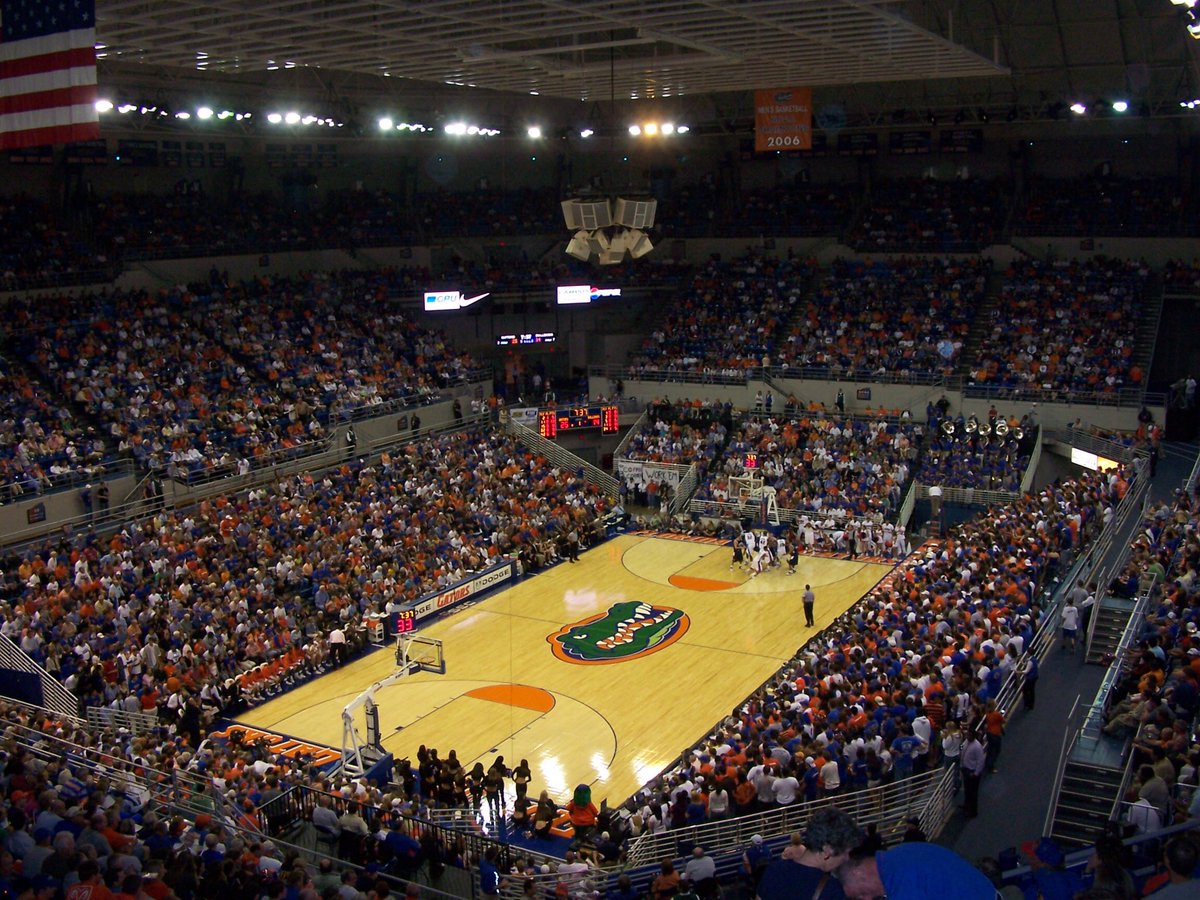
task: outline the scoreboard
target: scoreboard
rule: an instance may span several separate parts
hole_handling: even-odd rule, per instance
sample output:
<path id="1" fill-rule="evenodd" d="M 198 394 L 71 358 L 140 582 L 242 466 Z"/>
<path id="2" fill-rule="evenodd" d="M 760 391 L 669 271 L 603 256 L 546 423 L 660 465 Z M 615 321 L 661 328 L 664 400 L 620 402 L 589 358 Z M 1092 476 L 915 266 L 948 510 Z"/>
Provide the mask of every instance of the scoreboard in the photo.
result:
<path id="1" fill-rule="evenodd" d="M 619 408 L 613 404 L 605 406 L 572 407 L 560 409 L 543 409 L 538 411 L 538 431 L 541 436 L 551 438 L 562 432 L 598 428 L 602 434 L 618 433 L 619 429 Z"/>
<path id="2" fill-rule="evenodd" d="M 393 634 L 400 634 L 413 632 L 416 628 L 416 611 L 413 609 L 403 609 L 393 612 L 392 631 Z"/>

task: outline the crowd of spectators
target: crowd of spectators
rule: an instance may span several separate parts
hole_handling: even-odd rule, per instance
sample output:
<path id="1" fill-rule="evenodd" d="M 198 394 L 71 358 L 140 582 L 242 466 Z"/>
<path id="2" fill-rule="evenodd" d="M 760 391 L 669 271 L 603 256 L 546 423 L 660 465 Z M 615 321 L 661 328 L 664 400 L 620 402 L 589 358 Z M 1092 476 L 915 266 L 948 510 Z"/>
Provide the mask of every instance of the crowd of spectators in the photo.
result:
<path id="1" fill-rule="evenodd" d="M 112 270 L 108 259 L 76 238 L 49 204 L 25 194 L 0 196 L 0 290 L 62 286 L 86 283 L 112 277 Z"/>
<path id="2" fill-rule="evenodd" d="M 778 363 L 786 367 L 838 373 L 902 377 L 911 373 L 951 373 L 955 368 L 976 309 L 983 301 L 990 263 L 983 259 L 901 259 L 867 261 L 836 260 L 811 296 L 798 304 L 785 339 L 779 343 Z"/>
<path id="3" fill-rule="evenodd" d="M 106 454 L 103 442 L 93 429 L 78 424 L 68 408 L 55 402 L 50 393 L 34 382 L 19 368 L 0 356 L 0 498 L 7 499 L 43 491 L 76 478 L 99 474 L 98 466 Z"/>
<path id="4" fill-rule="evenodd" d="M 644 496 L 652 478 L 636 466 L 637 472 L 622 469 L 620 459 L 680 466 L 697 465 L 699 478 L 722 455 L 732 420 L 732 411 L 728 404 L 690 400 L 671 401 L 665 398 L 648 404 L 645 421 L 637 431 L 630 434 L 619 459 L 615 461 L 615 468 L 630 489 Z"/>
<path id="5" fill-rule="evenodd" d="M 1149 591 L 1149 604 L 1135 641 L 1122 660 L 1122 675 L 1108 699 L 1105 733 L 1133 737 L 1134 782 L 1126 795 L 1123 820 L 1134 831 L 1150 831 L 1186 818 L 1200 818 L 1200 744 L 1195 737 L 1200 719 L 1200 544 L 1197 533 L 1196 498 L 1179 491 L 1172 504 L 1158 503 L 1147 512 L 1133 541 L 1125 566 L 1107 587 L 1109 593 L 1130 598 Z"/>
<path id="6" fill-rule="evenodd" d="M 1200 295 L 1200 262 L 1194 260 L 1190 263 L 1183 260 L 1169 260 L 1164 267 L 1162 276 L 1165 294 L 1179 294 Z"/>
<path id="7" fill-rule="evenodd" d="M 1149 272 L 1143 263 L 1097 257 L 1085 260 L 1015 261 L 1006 273 L 990 329 L 984 337 L 971 373 L 973 383 L 1013 389 L 1032 389 L 1058 393 L 1115 394 L 1123 388 L 1141 386 L 1145 375 L 1134 362 L 1138 315 Z"/>
<path id="8" fill-rule="evenodd" d="M 107 425 L 112 446 L 154 469 L 194 473 L 216 468 L 226 470 L 301 449 L 325 438 L 332 424 L 365 408 L 428 402 L 470 374 L 472 358 L 451 348 L 440 334 L 419 327 L 395 302 L 396 292 L 408 288 L 410 272 L 387 270 L 369 273 L 350 271 L 285 278 L 265 276 L 229 286 L 219 276 L 187 287 L 58 298 L 53 304 L 28 299 L 9 303 L 8 338 L 58 393 Z"/>
<path id="9" fill-rule="evenodd" d="M 563 232 L 565 227 L 560 204 L 562 198 L 554 188 L 525 188 L 509 190 L 491 188 L 483 184 L 475 191 L 436 191 L 417 196 L 418 215 L 424 234 L 444 236 L 506 236 Z"/>
<path id="10" fill-rule="evenodd" d="M 277 753 L 262 743 L 246 741 L 210 742 L 197 751 L 164 726 L 139 735 L 4 702 L 0 709 L 5 766 L 2 778 L 0 887 L 8 897 L 81 898 L 97 896 L 135 898 L 295 897 L 299 900 L 382 900 L 390 896 L 420 896 L 411 880 L 424 865 L 424 876 L 436 881 L 447 867 L 466 867 L 466 840 L 420 825 L 412 816 L 428 815 L 419 797 L 385 792 L 368 779 L 333 778 L 302 755 Z M 335 851 L 355 868 L 335 864 L 332 856 L 314 863 L 311 855 L 267 837 L 276 831 L 271 801 L 300 785 L 319 797 L 314 820 L 327 813 L 342 839 Z M 160 801 L 163 788 L 177 805 L 173 810 Z"/>
<path id="11" fill-rule="evenodd" d="M 457 582 L 500 556 L 517 556 L 536 542 L 585 528 L 607 509 L 607 500 L 575 474 L 558 469 L 500 435 L 461 432 L 414 443 L 370 466 L 354 462 L 324 474 L 291 476 L 269 487 L 161 514 L 104 538 L 93 534 L 49 541 L 4 560 L 0 630 L 89 704 L 152 711 L 179 710 L 193 697 L 197 706 L 218 708 L 278 691 L 291 679 L 328 664 L 328 636 L 337 627 L 351 640 L 362 640 L 361 619 Z"/>
<path id="12" fill-rule="evenodd" d="M 322 198 L 261 193 L 242 195 L 231 201 L 221 201 L 197 189 L 184 189 L 166 194 L 114 194 L 101 197 L 84 206 L 83 214 L 95 244 L 108 259 L 128 260 L 206 256 L 410 244 L 419 236 L 414 217 L 404 211 L 395 195 L 382 191 L 331 191 Z"/>
<path id="13" fill-rule="evenodd" d="M 747 454 L 754 455 L 754 474 L 761 476 L 764 485 L 775 488 L 777 506 L 811 513 L 868 516 L 897 510 L 916 458 L 920 426 L 878 418 L 858 418 L 820 413 L 788 417 L 765 415 L 749 416 L 731 431 L 721 464 L 710 467 L 710 477 L 696 490 L 696 500 L 730 500 L 729 478 L 744 475 Z"/>
<path id="14" fill-rule="evenodd" d="M 722 376 L 742 377 L 746 369 L 772 365 L 783 337 L 782 330 L 815 270 L 811 263 L 798 260 L 781 260 L 752 255 L 729 261 L 713 258 L 696 273 L 631 362 L 631 374 Z"/>
<path id="15" fill-rule="evenodd" d="M 974 437 L 957 434 L 950 436 L 937 429 L 930 432 L 916 477 L 921 484 L 948 487 L 1011 491 L 1018 491 L 1030 461 L 1030 454 L 1022 452 L 1022 443 L 1012 438 Z"/>
<path id="16" fill-rule="evenodd" d="M 720 230 L 731 236 L 779 235 L 786 236 L 839 235 L 846 228 L 860 193 L 860 186 L 852 184 L 802 184 L 765 189 L 761 188 L 742 191 L 739 201 Z"/>
<path id="17" fill-rule="evenodd" d="M 1197 235 L 1196 212 L 1176 179 L 1163 177 L 1123 177 L 1108 175 L 1096 175 L 1077 179 L 1033 178 L 1025 193 L 1025 203 L 1016 216 L 1015 229 L 1019 234 L 1045 236 L 1064 235 L 1154 237 Z"/>
<path id="18" fill-rule="evenodd" d="M 869 193 L 867 208 L 861 220 L 851 230 L 846 242 L 860 252 L 976 252 L 994 242 L 1004 223 L 1008 188 L 998 179 L 966 179 L 946 181 L 924 178 L 897 180 L 874 185 Z"/>
<path id="19" fill-rule="evenodd" d="M 1068 559 L 1108 518 L 1127 488 L 1124 473 L 1085 474 L 991 509 L 972 522 L 953 527 L 945 539 L 919 549 L 893 580 L 883 583 L 804 647 L 796 659 L 686 756 L 680 769 L 654 782 L 627 806 L 640 825 L 651 830 L 693 824 L 758 810 L 772 809 L 896 782 L 935 767 L 956 765 L 972 735 L 980 735 L 988 768 L 996 769 L 1001 750 L 994 699 L 1007 676 L 1024 663 L 1024 654 L 1042 619 L 1043 588 Z"/>

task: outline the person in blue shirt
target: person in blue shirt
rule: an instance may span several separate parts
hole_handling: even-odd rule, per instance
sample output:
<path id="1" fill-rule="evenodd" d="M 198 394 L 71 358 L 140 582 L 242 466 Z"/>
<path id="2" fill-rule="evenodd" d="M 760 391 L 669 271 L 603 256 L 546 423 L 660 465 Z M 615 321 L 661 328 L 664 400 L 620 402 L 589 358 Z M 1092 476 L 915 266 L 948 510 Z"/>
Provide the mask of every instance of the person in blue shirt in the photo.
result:
<path id="1" fill-rule="evenodd" d="M 501 882 L 499 873 L 496 864 L 497 853 L 495 847 L 489 847 L 485 852 L 484 856 L 479 863 L 480 893 L 486 896 L 497 896 L 500 892 Z"/>
<path id="2" fill-rule="evenodd" d="M 952 851 L 934 844 L 912 842 L 901 844 L 890 850 L 876 853 L 855 854 L 837 870 L 837 875 L 847 900 L 871 900 L 884 896 L 891 900 L 925 900 L 944 897 L 959 900 L 995 900 L 997 891 L 985 875 Z"/>

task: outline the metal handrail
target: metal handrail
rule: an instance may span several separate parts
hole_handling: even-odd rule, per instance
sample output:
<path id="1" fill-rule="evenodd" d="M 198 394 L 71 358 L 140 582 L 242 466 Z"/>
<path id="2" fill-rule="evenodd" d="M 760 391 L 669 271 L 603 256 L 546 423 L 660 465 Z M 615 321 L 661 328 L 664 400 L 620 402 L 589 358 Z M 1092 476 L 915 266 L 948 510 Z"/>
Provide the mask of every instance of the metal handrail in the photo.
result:
<path id="1" fill-rule="evenodd" d="M 27 673 L 37 677 L 42 688 L 43 700 L 56 714 L 77 719 L 80 709 L 80 703 L 78 698 L 7 636 L 0 634 L 0 660 L 6 668 Z"/>
<path id="2" fill-rule="evenodd" d="M 1028 493 L 1032 488 L 1040 461 L 1043 447 L 1044 430 L 1040 426 L 1036 430 L 1035 443 L 1030 455 L 1026 470 L 1020 483 L 1020 493 Z"/>
<path id="3" fill-rule="evenodd" d="M 332 447 L 335 434 L 332 430 L 321 438 L 304 442 L 288 448 L 274 447 L 263 455 L 247 459 L 250 464 L 251 471 L 269 469 L 284 463 L 315 457 L 327 451 Z M 203 487 L 219 480 L 225 485 L 227 479 L 237 475 L 237 463 L 231 463 L 224 465 L 213 465 L 197 471 L 185 470 L 170 476 L 175 480 L 181 482 L 189 487 Z"/>
<path id="4" fill-rule="evenodd" d="M 555 465 L 572 471 L 581 470 L 587 482 L 598 487 L 610 496 L 618 496 L 620 489 L 620 483 L 616 478 L 565 449 L 556 443 L 543 437 L 532 430 L 508 418 L 503 424 L 507 433 L 526 446 L 539 452 Z"/>
<path id="5" fill-rule="evenodd" d="M 929 499 L 931 489 L 938 488 L 941 492 L 943 502 L 981 505 L 998 505 L 1012 503 L 1022 496 L 1022 491 L 1013 491 L 933 485 L 917 483 L 917 496 L 921 499 Z"/>
<path id="6" fill-rule="evenodd" d="M 1102 732 L 1104 715 L 1113 690 L 1127 663 L 1127 654 L 1139 632 L 1151 594 L 1151 590 L 1145 590 L 1140 595 L 1116 649 L 1113 660 L 1104 677 L 1088 710 L 1080 730 L 1079 739 L 1098 742 Z"/>
<path id="7" fill-rule="evenodd" d="M 917 496 L 917 481 L 914 479 L 910 481 L 909 486 L 900 505 L 897 515 L 897 524 L 901 526 L 906 526 L 913 513 L 915 507 Z"/>
<path id="8" fill-rule="evenodd" d="M 634 436 L 640 433 L 643 426 L 649 417 L 649 405 L 641 413 L 638 418 L 627 431 L 618 444 L 613 453 L 613 459 L 621 458 Z"/>
<path id="9" fill-rule="evenodd" d="M 134 735 L 149 733 L 161 724 L 158 718 L 154 713 L 116 709 L 110 707 L 88 706 L 86 710 L 86 720 L 89 726 L 96 728 L 124 728 Z"/>
<path id="10" fill-rule="evenodd" d="M 689 500 L 687 511 L 709 518 L 724 519 L 736 518 L 740 519 L 753 518 L 761 513 L 762 505 L 760 501 L 744 502 L 733 500 Z M 780 506 L 777 510 L 781 523 L 791 524 L 805 517 L 815 520 L 821 519 L 825 514 L 809 510 L 790 508 Z M 877 520 L 859 517 L 836 518 L 836 530 L 850 530 L 854 528 L 877 527 L 883 523 Z M 825 532 L 817 521 L 813 521 L 814 531 Z"/>
<path id="11" fill-rule="evenodd" d="M 61 519 L 48 520 L 33 526 L 4 534 L 0 545 L 10 551 L 16 551 L 32 543 L 41 543 L 49 532 L 68 534 L 79 532 L 102 532 L 116 530 L 124 524 L 138 517 L 162 508 L 164 504 L 164 499 L 144 500 L 136 498 L 125 503 L 111 506 L 107 511 L 95 511 Z"/>
<path id="12" fill-rule="evenodd" d="M 1112 440 L 1081 429 L 1068 428 L 1064 430 L 1051 431 L 1047 436 L 1048 439 L 1067 444 L 1082 450 L 1095 453 L 1099 456 L 1124 462 L 1136 455 L 1147 456 L 1149 452 L 1145 448 Z"/>
<path id="13" fill-rule="evenodd" d="M 1184 484 L 1184 489 L 1186 494 L 1191 495 L 1196 491 L 1197 483 L 1200 482 L 1200 454 L 1198 454 L 1196 461 L 1191 471 Z"/>
<path id="14" fill-rule="evenodd" d="M 1049 389 L 1026 386 L 1006 386 L 972 383 L 964 383 L 961 388 L 965 398 L 987 398 L 1012 401 L 1016 400 L 1098 406 L 1110 406 L 1118 408 L 1165 405 L 1166 395 L 1161 392 L 1149 392 L 1141 387 L 1128 387 L 1112 392 L 1083 391 L 1070 389 Z"/>
<path id="15" fill-rule="evenodd" d="M 1055 776 L 1052 785 L 1052 789 L 1043 826 L 1042 835 L 1051 835 L 1054 817 L 1061 792 L 1064 775 L 1071 748 L 1075 745 L 1075 735 L 1072 724 L 1082 696 L 1077 694 L 1066 719 L 1067 724 L 1064 730 Z"/>
<path id="16" fill-rule="evenodd" d="M 936 768 L 887 785 L 855 791 L 758 813 L 667 830 L 642 833 L 627 849 L 626 858 L 630 866 L 644 865 L 679 856 L 679 846 L 682 840 L 710 850 L 749 844 L 751 836 L 757 834 L 767 839 L 800 831 L 814 813 L 828 807 L 836 807 L 853 816 L 860 825 L 876 823 L 885 837 L 909 816 L 928 814 L 931 831 L 925 832 L 933 837 L 944 827 L 943 810 L 934 803 L 944 782 L 953 780 L 954 773 L 947 769 Z"/>
<path id="17" fill-rule="evenodd" d="M 166 807 L 192 813 L 217 812 L 225 819 L 225 799 L 209 780 L 181 770 L 163 771 L 99 750 L 94 746 L 85 747 L 48 732 L 39 731 L 17 723 L 6 723 L 6 733 L 26 749 L 42 758 L 57 762 L 68 756 L 75 765 L 93 772 L 99 778 L 105 778 L 141 788 L 150 799 Z M 86 722 L 75 717 L 63 717 L 85 728 Z M 21 703 L 27 708 L 42 712 L 46 710 Z"/>
<path id="18" fill-rule="evenodd" d="M 699 468 L 696 463 L 692 463 L 677 485 L 669 505 L 669 512 L 673 515 L 677 514 L 686 509 L 698 485 L 699 475 Z"/>
<path id="19" fill-rule="evenodd" d="M 0 485 L 0 502 L 19 502 L 71 490 L 92 482 L 112 479 L 135 474 L 137 470 L 134 461 L 126 456 L 113 456 L 109 455 L 92 463 L 79 463 L 70 472 L 54 475 L 45 473 L 38 478 L 38 489 L 32 491 L 23 489 L 20 482 L 12 481 Z"/>

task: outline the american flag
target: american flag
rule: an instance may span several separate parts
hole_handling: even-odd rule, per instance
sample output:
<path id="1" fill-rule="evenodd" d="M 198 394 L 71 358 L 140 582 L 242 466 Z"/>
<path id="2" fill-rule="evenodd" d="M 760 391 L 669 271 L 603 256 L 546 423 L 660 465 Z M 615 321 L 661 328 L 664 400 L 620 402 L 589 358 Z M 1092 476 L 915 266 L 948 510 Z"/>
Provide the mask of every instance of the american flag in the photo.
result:
<path id="1" fill-rule="evenodd" d="M 95 43 L 95 0 L 0 0 L 0 150 L 99 138 Z"/>

